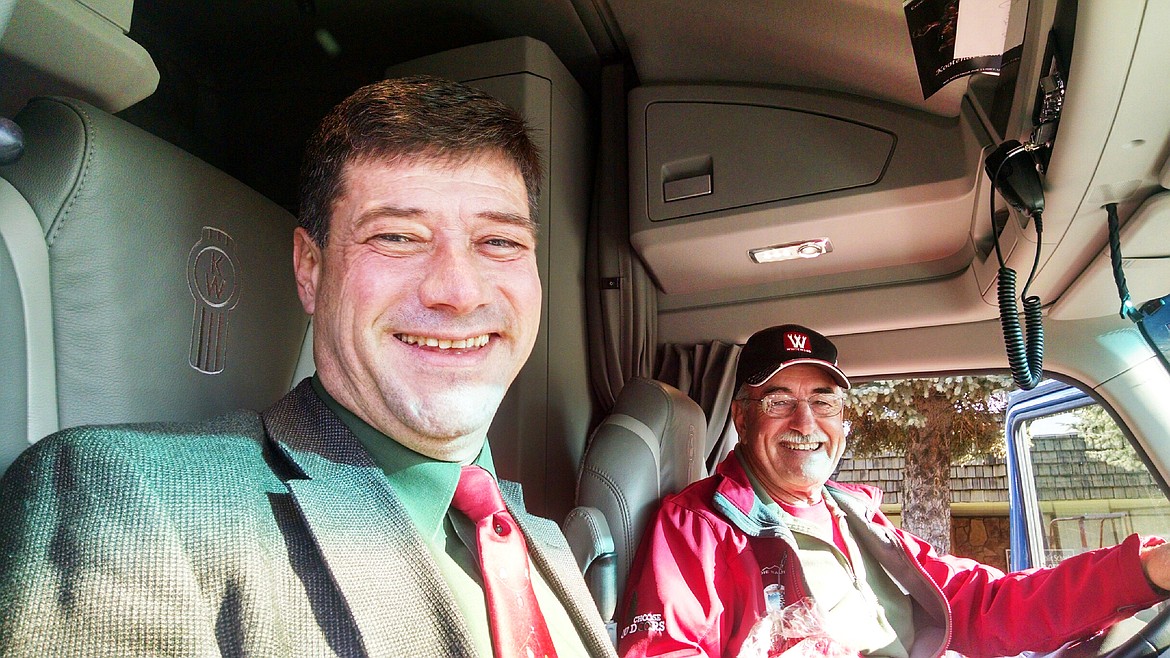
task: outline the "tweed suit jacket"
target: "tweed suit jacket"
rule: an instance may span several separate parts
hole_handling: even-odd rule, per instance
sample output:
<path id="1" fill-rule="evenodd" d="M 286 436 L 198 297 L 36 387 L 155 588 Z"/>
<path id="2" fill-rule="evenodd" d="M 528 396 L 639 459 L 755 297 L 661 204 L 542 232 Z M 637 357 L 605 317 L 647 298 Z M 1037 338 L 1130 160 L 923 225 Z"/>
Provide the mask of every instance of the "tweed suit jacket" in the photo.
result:
<path id="1" fill-rule="evenodd" d="M 431 554 L 387 480 L 356 439 L 315 394 L 307 380 L 262 414 L 241 411 L 197 424 L 158 424 L 88 427 L 65 430 L 36 444 L 11 467 L 0 485 L 0 656 L 475 656 L 466 624 Z M 518 484 L 500 483 L 505 499 L 527 540 L 532 562 L 564 605 L 591 654 L 611 657 L 615 652 L 557 524 L 525 513 Z"/>

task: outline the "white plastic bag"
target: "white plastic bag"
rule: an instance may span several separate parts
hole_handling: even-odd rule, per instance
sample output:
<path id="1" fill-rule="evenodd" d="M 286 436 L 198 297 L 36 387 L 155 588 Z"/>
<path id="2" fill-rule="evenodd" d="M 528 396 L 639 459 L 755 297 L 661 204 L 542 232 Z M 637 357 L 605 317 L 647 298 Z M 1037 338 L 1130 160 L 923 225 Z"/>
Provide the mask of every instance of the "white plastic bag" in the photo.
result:
<path id="1" fill-rule="evenodd" d="M 791 605 L 778 609 L 774 609 L 754 624 L 739 653 L 739 658 L 848 658 L 857 656 L 858 652 L 830 637 L 825 627 L 824 618 L 814 600 L 809 596 Z"/>

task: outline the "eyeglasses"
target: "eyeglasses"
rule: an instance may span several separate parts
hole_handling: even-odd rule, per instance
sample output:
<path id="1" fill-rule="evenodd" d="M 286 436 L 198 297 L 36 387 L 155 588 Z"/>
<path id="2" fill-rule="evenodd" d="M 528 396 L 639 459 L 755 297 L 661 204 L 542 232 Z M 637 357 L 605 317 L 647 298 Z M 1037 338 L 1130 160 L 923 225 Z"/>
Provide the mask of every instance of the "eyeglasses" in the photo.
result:
<path id="1" fill-rule="evenodd" d="M 748 399 L 761 405 L 764 414 L 774 418 L 785 419 L 792 416 L 801 402 L 807 402 L 812 414 L 817 417 L 831 417 L 841 413 L 844 402 L 844 395 L 823 393 L 811 395 L 807 398 L 797 398 L 783 394 L 768 395 L 760 399 Z"/>

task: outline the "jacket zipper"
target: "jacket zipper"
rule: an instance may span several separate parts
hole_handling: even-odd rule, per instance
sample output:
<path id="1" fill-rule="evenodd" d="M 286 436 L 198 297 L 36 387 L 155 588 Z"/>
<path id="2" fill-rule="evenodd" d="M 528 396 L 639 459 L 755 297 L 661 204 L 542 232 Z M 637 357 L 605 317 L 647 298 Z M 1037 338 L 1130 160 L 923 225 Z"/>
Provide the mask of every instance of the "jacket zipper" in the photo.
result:
<path id="1" fill-rule="evenodd" d="M 951 644 L 952 638 L 952 613 L 949 603 L 941 589 L 910 553 L 907 544 L 890 529 L 886 528 L 888 535 L 900 545 L 902 555 L 907 561 L 925 580 L 931 584 L 931 589 L 941 602 L 945 615 L 945 629 L 943 645 L 935 652 L 935 658 L 943 656 Z"/>

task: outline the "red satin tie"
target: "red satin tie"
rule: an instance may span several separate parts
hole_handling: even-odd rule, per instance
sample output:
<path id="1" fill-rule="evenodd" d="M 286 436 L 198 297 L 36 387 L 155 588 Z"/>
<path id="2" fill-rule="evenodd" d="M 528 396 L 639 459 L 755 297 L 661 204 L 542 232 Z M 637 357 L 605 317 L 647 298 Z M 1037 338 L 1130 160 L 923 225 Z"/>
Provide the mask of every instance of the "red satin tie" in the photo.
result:
<path id="1" fill-rule="evenodd" d="M 495 480 L 486 470 L 477 466 L 465 466 L 451 504 L 475 523 L 480 567 L 483 579 L 495 658 L 555 658 L 556 654 L 547 627 L 536 600 L 530 580 L 526 543 L 515 521 L 505 507 Z"/>

